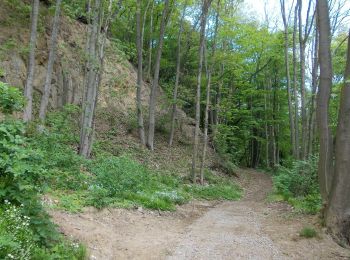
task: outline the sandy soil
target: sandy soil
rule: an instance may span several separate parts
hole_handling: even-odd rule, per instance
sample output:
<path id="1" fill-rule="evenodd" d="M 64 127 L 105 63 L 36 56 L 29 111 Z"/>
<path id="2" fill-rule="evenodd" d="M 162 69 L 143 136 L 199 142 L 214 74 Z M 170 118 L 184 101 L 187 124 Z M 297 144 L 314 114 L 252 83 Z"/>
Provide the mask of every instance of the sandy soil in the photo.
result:
<path id="1" fill-rule="evenodd" d="M 216 203 L 196 201 L 178 208 L 175 213 L 168 213 L 144 210 L 140 208 L 135 210 L 113 209 L 107 209 L 100 211 L 93 209 L 86 209 L 84 213 L 78 214 L 71 214 L 63 212 L 51 212 L 55 221 L 61 228 L 62 232 L 87 244 L 91 259 L 236 259 L 350 259 L 350 251 L 339 247 L 323 230 L 319 228 L 315 217 L 294 214 L 289 206 L 283 203 L 266 203 L 266 196 L 271 190 L 271 181 L 269 176 L 252 171 L 242 171 L 240 181 L 245 190 L 245 196 L 241 201 Z M 310 239 L 299 238 L 298 232 L 306 225 L 314 225 L 318 230 L 318 237 Z"/>

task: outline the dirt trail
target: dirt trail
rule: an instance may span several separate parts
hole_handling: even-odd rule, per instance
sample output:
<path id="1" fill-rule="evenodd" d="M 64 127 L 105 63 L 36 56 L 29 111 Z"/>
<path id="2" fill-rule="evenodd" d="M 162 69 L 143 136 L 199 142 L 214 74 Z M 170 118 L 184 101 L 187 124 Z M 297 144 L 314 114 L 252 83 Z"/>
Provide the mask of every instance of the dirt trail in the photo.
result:
<path id="1" fill-rule="evenodd" d="M 252 171 L 244 171 L 241 176 L 241 183 L 245 190 L 245 196 L 241 201 L 216 204 L 205 202 L 196 202 L 180 207 L 176 213 L 160 213 L 138 209 L 133 211 L 129 210 L 117 209 L 98 211 L 90 209 L 80 214 L 70 214 L 62 212 L 54 212 L 53 217 L 60 226 L 65 234 L 70 235 L 86 243 L 92 259 L 220 259 L 350 259 L 350 252 L 340 247 L 332 241 L 330 237 L 319 229 L 319 238 L 303 239 L 299 237 L 298 232 L 306 225 L 316 224 L 317 220 L 312 217 L 293 214 L 289 206 L 283 203 L 266 203 L 266 196 L 271 190 L 271 180 L 269 176 Z"/>

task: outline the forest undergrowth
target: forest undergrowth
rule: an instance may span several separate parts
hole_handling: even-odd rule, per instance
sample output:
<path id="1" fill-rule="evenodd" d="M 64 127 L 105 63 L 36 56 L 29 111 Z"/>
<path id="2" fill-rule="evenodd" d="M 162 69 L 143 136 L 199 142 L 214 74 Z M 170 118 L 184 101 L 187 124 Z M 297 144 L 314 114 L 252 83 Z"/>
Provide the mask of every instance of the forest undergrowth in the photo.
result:
<path id="1" fill-rule="evenodd" d="M 0 244 L 2 256 L 7 259 L 22 257 L 35 257 L 39 259 L 55 259 L 70 253 L 69 259 L 83 259 L 85 254 L 85 248 L 75 241 L 69 242 L 60 235 L 46 212 L 48 208 L 76 212 L 82 211 L 85 206 L 92 206 L 97 208 L 110 207 L 137 208 L 141 207 L 159 210 L 175 210 L 176 206 L 188 202 L 192 199 L 219 200 L 236 200 L 240 198 L 242 191 L 230 176 L 213 174 L 208 168 L 205 172 L 206 185 L 191 184 L 189 179 L 172 171 L 171 166 L 167 171 L 165 165 L 176 165 L 176 159 L 171 163 L 164 161 L 162 167 L 147 164 L 147 149 L 141 149 L 106 147 L 107 142 L 97 140 L 92 153 L 92 159 L 88 160 L 76 154 L 79 140 L 78 134 L 79 108 L 72 105 L 65 106 L 62 110 L 50 113 L 47 118 L 44 131 L 38 131 L 36 122 L 26 125 L 11 113 L 21 109 L 23 104 L 23 97 L 17 89 L 1 83 L 1 103 L 2 112 L 7 114 L 1 123 L 0 132 L 2 139 L 0 148 L 2 155 L 0 167 L 1 172 L 0 181 L 1 188 L 0 199 L 5 202 L 0 210 L 1 219 L 0 226 L 0 240 L 8 242 Z M 13 232 L 20 223 L 24 227 L 29 226 L 31 232 L 27 233 L 20 229 Z M 182 160 L 188 160 L 184 149 L 178 148 L 183 155 L 176 157 Z M 137 160 L 141 152 L 143 161 Z M 115 145 L 112 141 L 109 145 Z M 112 151 L 118 151 L 115 155 Z"/>

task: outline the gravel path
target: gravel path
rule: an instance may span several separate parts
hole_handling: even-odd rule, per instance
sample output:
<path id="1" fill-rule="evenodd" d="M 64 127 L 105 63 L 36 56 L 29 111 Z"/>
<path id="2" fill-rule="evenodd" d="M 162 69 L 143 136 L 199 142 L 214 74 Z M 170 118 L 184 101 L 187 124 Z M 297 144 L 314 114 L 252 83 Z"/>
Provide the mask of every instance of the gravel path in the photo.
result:
<path id="1" fill-rule="evenodd" d="M 267 235 L 262 232 L 261 216 L 257 211 L 257 207 L 263 206 L 263 201 L 268 190 L 271 185 L 270 179 L 265 175 L 260 175 L 253 184 L 248 186 L 246 191 L 246 195 L 243 200 L 235 202 L 226 202 L 208 211 L 205 215 L 198 219 L 189 227 L 189 231 L 173 252 L 167 259 L 176 259 L 284 259 L 279 249 Z"/>
<path id="2" fill-rule="evenodd" d="M 350 251 L 340 247 L 327 235 L 319 224 L 320 220 L 315 216 L 299 215 L 294 213 L 289 204 L 274 202 L 270 203 L 266 201 L 267 194 L 271 191 L 272 185 L 270 176 L 251 170 L 241 170 L 239 181 L 244 190 L 244 196 L 241 201 L 217 203 L 201 201 L 194 201 L 178 208 L 177 212 L 159 212 L 143 210 L 107 209 L 100 211 L 93 209 L 87 209 L 81 214 L 71 214 L 59 211 L 52 212 L 53 217 L 63 233 L 81 241 L 86 244 L 91 260 L 122 260 L 126 259 L 155 260 L 165 259 L 174 260 L 184 260 L 201 259 L 205 260 L 236 259 L 306 259 L 350 259 Z M 318 231 L 318 237 L 310 239 L 304 239 L 299 236 L 300 230 L 306 226 L 312 226 Z"/>
<path id="3" fill-rule="evenodd" d="M 259 218 L 250 207 L 245 206 L 242 202 L 231 203 L 227 202 L 208 212 L 201 218 L 196 221 L 191 227 L 189 232 L 177 247 L 175 251 L 168 259 L 281 259 L 282 257 L 279 250 L 268 236 L 262 233 L 261 226 Z"/>

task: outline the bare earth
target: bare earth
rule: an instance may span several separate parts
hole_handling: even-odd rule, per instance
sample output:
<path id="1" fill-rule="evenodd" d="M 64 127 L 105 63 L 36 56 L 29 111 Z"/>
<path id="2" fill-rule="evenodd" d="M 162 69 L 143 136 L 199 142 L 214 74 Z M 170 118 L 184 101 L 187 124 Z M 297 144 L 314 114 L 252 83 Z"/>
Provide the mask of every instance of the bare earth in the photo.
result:
<path id="1" fill-rule="evenodd" d="M 242 172 L 240 180 L 242 185 L 245 189 L 245 195 L 242 200 L 235 202 L 195 202 L 179 207 L 175 213 L 168 213 L 142 210 L 108 209 L 101 211 L 86 209 L 84 213 L 76 214 L 71 214 L 63 212 L 52 212 L 53 219 L 60 226 L 63 233 L 81 241 L 87 245 L 90 255 L 90 259 L 187 259 L 307 259 L 350 259 L 350 251 L 340 247 L 319 227 L 317 218 L 308 216 L 294 214 L 289 206 L 283 203 L 266 203 L 266 196 L 271 190 L 271 178 L 264 174 L 246 170 Z M 312 225 L 318 230 L 318 237 L 310 239 L 300 238 L 298 234 L 303 227 Z"/>

